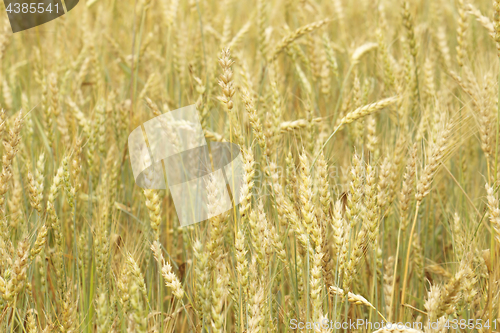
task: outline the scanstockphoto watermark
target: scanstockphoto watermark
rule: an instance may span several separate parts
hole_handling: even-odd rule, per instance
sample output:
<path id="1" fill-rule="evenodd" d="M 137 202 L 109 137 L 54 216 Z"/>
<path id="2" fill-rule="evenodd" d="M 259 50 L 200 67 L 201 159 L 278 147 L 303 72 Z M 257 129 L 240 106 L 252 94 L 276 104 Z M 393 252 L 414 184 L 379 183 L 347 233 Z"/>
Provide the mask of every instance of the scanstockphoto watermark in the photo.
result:
<path id="1" fill-rule="evenodd" d="M 404 322 L 390 323 L 382 321 L 380 322 L 372 322 L 367 320 L 361 319 L 345 321 L 335 321 L 324 318 L 318 322 L 305 322 L 295 319 L 291 319 L 289 323 L 289 328 L 292 329 L 320 330 L 318 329 L 331 330 L 335 329 L 338 330 L 342 329 L 351 331 L 363 329 L 368 330 L 375 330 L 386 329 L 390 331 L 395 330 L 414 330 L 423 331 L 424 327 L 429 330 L 452 329 L 475 329 L 479 330 L 492 328 L 496 331 L 497 327 L 497 318 L 491 322 L 488 320 L 484 321 L 481 319 L 459 319 L 432 321 L 428 321 L 425 325 L 421 322 Z"/>
<path id="2" fill-rule="evenodd" d="M 378 330 L 384 328 L 388 330 L 392 330 L 396 329 L 400 330 L 407 329 L 412 329 L 423 330 L 423 323 L 419 322 L 408 322 L 404 323 L 400 322 L 396 323 L 388 323 L 384 321 L 378 322 L 374 322 L 363 319 L 340 321 L 328 320 L 327 318 L 323 318 L 322 320 L 314 322 L 302 321 L 295 319 L 291 319 L 289 323 L 289 328 L 295 330 L 295 329 L 304 330 L 302 329 L 311 330 L 317 330 L 321 329 L 326 330 L 330 330 L 334 329 L 338 330 L 342 329 L 347 330 L 358 330 L 362 329 L 371 330 Z M 440 327 L 439 322 L 429 323 L 428 324 L 430 328 L 436 328 Z"/>

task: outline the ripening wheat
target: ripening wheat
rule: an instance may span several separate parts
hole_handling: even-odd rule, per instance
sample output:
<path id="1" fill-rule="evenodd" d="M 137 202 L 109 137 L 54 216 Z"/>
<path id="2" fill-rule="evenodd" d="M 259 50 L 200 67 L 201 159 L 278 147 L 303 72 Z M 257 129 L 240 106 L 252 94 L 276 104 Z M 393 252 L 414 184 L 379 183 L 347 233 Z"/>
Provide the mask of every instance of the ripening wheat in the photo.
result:
<path id="1" fill-rule="evenodd" d="M 6 13 L 0 19 L 0 182 L 0 332 L 240 332 L 283 332 L 314 328 L 312 323 L 327 323 L 316 332 L 352 332 L 337 324 L 356 320 L 418 323 L 410 329 L 384 329 L 371 324 L 356 328 L 358 332 L 448 332 L 455 320 L 459 332 L 498 332 L 500 322 L 500 193 L 500 125 L 499 110 L 500 1 L 435 1 L 410 0 L 335 1 L 83 0 L 71 12 L 42 26 L 12 35 Z M 181 228 L 170 190 L 141 189 L 134 183 L 127 143 L 128 133 L 153 117 L 194 103 L 207 141 L 232 142 L 241 146 L 244 172 L 239 206 L 200 223 Z M 209 208 L 216 210 L 222 206 L 213 178 L 209 183 Z M 167 121 L 169 141 L 180 145 L 174 124 Z"/>

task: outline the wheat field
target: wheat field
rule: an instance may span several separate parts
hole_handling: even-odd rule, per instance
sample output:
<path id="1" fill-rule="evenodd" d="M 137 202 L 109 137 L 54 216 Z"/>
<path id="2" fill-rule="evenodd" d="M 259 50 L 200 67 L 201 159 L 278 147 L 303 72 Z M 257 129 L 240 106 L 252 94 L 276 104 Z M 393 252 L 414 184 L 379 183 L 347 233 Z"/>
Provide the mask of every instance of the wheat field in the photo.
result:
<path id="1" fill-rule="evenodd" d="M 500 332 L 500 245 L 500 99 L 500 1 L 474 0 L 329 0 L 224 0 L 81 0 L 77 7 L 57 20 L 13 35 L 3 4 L 0 19 L 0 156 L 0 332 L 282 332 L 295 331 L 336 332 Z M 241 148 L 245 168 L 239 206 L 208 220 L 182 228 L 169 190 L 145 190 L 135 185 L 127 143 L 129 133 L 148 120 L 172 110 L 195 104 L 207 141 L 237 143 Z M 208 206 L 217 209 L 216 189 Z"/>

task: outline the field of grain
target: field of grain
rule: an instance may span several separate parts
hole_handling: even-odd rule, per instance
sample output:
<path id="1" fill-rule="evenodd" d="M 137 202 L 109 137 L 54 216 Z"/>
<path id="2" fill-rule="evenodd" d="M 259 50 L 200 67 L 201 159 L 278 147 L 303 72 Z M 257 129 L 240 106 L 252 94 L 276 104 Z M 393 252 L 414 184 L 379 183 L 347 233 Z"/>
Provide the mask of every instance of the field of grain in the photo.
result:
<path id="1" fill-rule="evenodd" d="M 81 0 L 77 7 L 59 19 L 26 31 L 12 34 L 3 4 L 0 13 L 0 156 L 0 332 L 285 332 L 315 327 L 314 332 L 380 332 L 380 323 L 407 323 L 413 328 L 390 326 L 383 332 L 500 332 L 500 208 L 499 204 L 500 158 L 500 1 L 466 0 L 271 0 Z M 143 190 L 134 183 L 127 143 L 128 134 L 146 121 L 164 113 L 195 103 L 207 140 L 239 144 L 245 165 L 240 202 L 234 209 L 197 224 L 181 227 L 169 190 Z M 342 324 L 361 320 L 366 324 L 355 327 Z M 216 209 L 217 199 L 208 203 Z"/>

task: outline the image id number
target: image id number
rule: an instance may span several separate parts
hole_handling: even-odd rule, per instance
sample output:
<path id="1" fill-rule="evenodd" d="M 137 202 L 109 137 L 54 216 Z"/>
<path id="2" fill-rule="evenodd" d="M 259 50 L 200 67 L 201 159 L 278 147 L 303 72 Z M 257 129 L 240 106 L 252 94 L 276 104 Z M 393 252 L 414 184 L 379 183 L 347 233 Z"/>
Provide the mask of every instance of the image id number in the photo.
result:
<path id="1" fill-rule="evenodd" d="M 53 13 L 51 12 L 59 13 L 59 5 L 57 2 L 54 6 L 50 3 L 45 7 L 44 3 L 10 3 L 6 9 L 8 13 L 35 13 L 42 13 L 46 12 Z"/>

